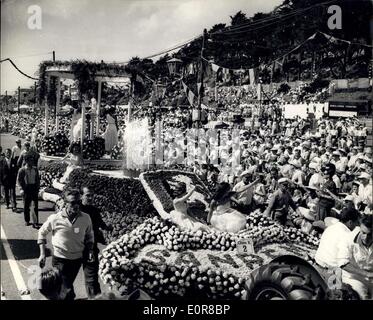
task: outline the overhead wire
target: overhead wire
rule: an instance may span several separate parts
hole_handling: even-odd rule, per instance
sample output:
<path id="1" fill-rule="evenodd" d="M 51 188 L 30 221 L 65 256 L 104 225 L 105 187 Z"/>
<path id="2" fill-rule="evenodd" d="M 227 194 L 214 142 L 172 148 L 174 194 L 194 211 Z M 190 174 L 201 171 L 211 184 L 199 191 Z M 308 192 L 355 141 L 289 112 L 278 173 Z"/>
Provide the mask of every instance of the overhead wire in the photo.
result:
<path id="1" fill-rule="evenodd" d="M 9 61 L 17 71 L 26 77 L 31 79 L 34 80 L 39 80 L 39 78 L 36 78 L 29 75 L 20 70 L 17 66 L 11 59 L 7 58 L 2 60 L 1 59 L 0 63 L 7 61 Z"/>

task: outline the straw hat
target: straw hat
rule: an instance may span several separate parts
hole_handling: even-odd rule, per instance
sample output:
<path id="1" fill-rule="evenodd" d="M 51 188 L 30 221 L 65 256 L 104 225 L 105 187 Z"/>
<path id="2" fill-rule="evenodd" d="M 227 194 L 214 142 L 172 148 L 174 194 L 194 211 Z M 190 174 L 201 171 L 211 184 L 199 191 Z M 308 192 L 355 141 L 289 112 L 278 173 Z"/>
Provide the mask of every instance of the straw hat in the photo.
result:
<path id="1" fill-rule="evenodd" d="M 359 179 L 370 179 L 371 177 L 368 173 L 364 172 L 363 172 L 356 178 Z"/>
<path id="2" fill-rule="evenodd" d="M 314 222 L 312 221 L 316 221 L 316 217 L 317 213 L 316 211 L 316 207 L 315 205 L 311 205 L 313 206 L 309 208 L 299 207 L 299 210 L 302 216 L 308 220 Z"/>

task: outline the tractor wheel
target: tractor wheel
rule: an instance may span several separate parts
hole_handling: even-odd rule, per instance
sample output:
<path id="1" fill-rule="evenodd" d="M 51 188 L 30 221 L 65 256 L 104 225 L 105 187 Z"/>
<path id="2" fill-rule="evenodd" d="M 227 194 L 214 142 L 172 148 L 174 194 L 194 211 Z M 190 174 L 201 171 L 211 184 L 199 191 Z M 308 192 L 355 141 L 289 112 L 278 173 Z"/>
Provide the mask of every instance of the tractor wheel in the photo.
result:
<path id="1" fill-rule="evenodd" d="M 250 276 L 250 280 L 246 281 L 245 287 L 247 292 L 246 297 L 249 300 L 319 300 L 324 299 L 325 293 L 323 289 L 312 281 L 312 276 L 308 273 L 300 272 L 299 267 L 295 265 L 283 263 L 271 263 L 261 267 L 253 272 Z"/>

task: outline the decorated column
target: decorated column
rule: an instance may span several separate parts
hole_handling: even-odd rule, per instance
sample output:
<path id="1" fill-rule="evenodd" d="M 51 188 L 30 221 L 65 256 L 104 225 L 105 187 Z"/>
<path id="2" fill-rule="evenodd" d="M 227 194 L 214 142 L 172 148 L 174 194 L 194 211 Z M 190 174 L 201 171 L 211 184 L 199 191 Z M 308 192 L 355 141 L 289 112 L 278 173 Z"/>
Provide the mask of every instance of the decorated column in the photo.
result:
<path id="1" fill-rule="evenodd" d="M 57 77 L 56 79 L 57 83 L 56 94 L 56 110 L 55 127 L 55 132 L 57 132 L 59 127 L 59 119 L 58 115 L 60 110 L 60 102 L 61 84 L 60 77 Z"/>
<path id="2" fill-rule="evenodd" d="M 102 81 L 99 80 L 98 83 L 98 90 L 97 105 L 97 109 L 96 126 L 96 136 L 99 136 L 100 122 L 100 111 L 101 101 L 102 85 Z"/>

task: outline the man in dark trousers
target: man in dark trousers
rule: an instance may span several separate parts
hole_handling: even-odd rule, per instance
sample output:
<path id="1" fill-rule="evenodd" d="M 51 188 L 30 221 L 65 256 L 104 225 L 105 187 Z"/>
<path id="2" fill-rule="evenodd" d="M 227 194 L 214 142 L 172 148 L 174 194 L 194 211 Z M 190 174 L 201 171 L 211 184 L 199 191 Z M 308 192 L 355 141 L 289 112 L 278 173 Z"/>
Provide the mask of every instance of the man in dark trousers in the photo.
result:
<path id="1" fill-rule="evenodd" d="M 112 230 L 112 227 L 105 224 L 101 217 L 100 212 L 92 203 L 92 198 L 93 194 L 88 187 L 83 187 L 82 192 L 82 203 L 80 211 L 89 215 L 91 219 L 94 236 L 94 241 L 93 250 L 94 258 L 92 262 L 89 262 L 88 259 L 83 259 L 83 268 L 85 277 L 86 289 L 89 298 L 91 299 L 100 294 L 101 292 L 100 285 L 98 279 L 99 261 L 98 257 L 99 251 L 97 243 L 106 244 L 102 233 L 100 229 L 107 230 Z M 87 253 L 85 252 L 85 257 Z"/>
<path id="2" fill-rule="evenodd" d="M 46 258 L 45 248 L 47 240 L 47 235 L 51 233 L 52 237 L 51 242 L 53 247 L 52 266 L 59 270 L 62 278 L 63 285 L 68 292 L 63 300 L 74 300 L 75 296 L 74 288 L 73 284 L 79 271 L 83 261 L 83 254 L 86 250 L 89 262 L 93 262 L 94 257 L 93 252 L 94 237 L 91 220 L 89 216 L 80 210 L 81 202 L 79 189 L 67 189 L 64 193 L 64 198 L 65 208 L 55 214 L 50 215 L 38 232 L 38 242 L 40 249 L 39 265 L 42 269 L 45 266 Z"/>
<path id="3" fill-rule="evenodd" d="M 11 149 L 6 149 L 5 153 L 5 157 L 0 160 L 0 182 L 4 189 L 5 198 L 6 204 L 8 210 L 10 205 L 10 199 L 12 203 L 12 207 L 13 211 L 16 211 L 17 204 L 16 199 L 16 189 L 17 171 L 17 167 L 15 161 L 11 157 Z"/>
<path id="4" fill-rule="evenodd" d="M 30 207 L 32 202 L 34 202 L 33 226 L 37 230 L 39 226 L 38 221 L 38 196 L 40 185 L 40 178 L 39 174 L 38 169 L 32 166 L 33 158 L 28 155 L 26 155 L 24 159 L 26 165 L 19 170 L 18 175 L 18 183 L 21 187 L 23 191 L 24 205 L 24 213 L 25 225 L 28 226 L 30 225 Z"/>

